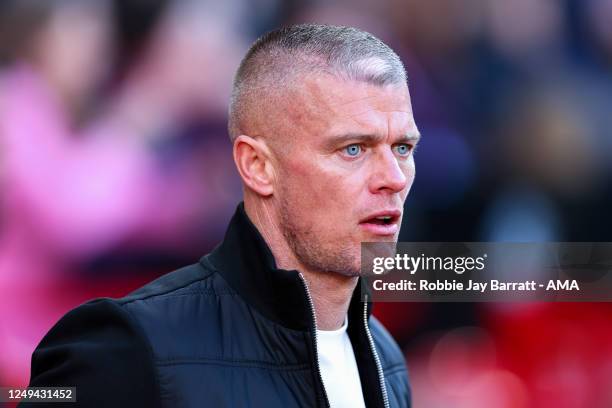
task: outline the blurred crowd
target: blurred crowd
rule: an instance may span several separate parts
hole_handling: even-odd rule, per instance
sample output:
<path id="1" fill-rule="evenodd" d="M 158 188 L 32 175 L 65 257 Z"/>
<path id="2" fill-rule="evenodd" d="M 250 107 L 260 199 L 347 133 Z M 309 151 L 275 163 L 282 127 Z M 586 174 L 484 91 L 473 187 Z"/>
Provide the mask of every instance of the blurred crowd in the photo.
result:
<path id="1" fill-rule="evenodd" d="M 27 385 L 31 352 L 51 325 L 69 309 L 94 296 L 121 296 L 154 277 L 198 259 L 220 240 L 241 195 L 241 186 L 233 166 L 226 128 L 226 111 L 234 71 L 250 43 L 263 32 L 284 24 L 311 22 L 351 25 L 370 31 L 398 51 L 406 65 L 416 122 L 424 136 L 416 154 L 417 176 L 407 203 L 400 241 L 612 241 L 612 165 L 612 0 L 360 0 L 354 1 L 273 0 L 1 0 L 0 5 L 0 385 Z M 376 312 L 406 351 L 417 407 L 612 407 L 612 307 L 607 304 L 397 304 L 379 304 Z"/>

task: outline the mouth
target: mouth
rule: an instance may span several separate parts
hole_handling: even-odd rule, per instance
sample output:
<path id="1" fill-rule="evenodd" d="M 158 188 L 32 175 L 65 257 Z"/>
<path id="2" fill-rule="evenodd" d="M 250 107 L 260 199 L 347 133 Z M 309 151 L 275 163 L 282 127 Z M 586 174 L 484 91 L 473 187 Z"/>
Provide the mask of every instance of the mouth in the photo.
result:
<path id="1" fill-rule="evenodd" d="M 375 235 L 388 236 L 396 234 L 399 230 L 399 223 L 402 213 L 398 210 L 388 210 L 375 213 L 368 216 L 360 221 L 359 225 L 368 232 Z"/>

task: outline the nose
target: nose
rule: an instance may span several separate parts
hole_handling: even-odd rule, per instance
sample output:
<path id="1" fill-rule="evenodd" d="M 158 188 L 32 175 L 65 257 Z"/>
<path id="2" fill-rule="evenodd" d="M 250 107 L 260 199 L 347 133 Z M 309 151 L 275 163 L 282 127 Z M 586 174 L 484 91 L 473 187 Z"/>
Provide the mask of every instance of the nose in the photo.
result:
<path id="1" fill-rule="evenodd" d="M 408 179 L 406 173 L 391 150 L 381 152 L 376 156 L 374 167 L 371 178 L 370 189 L 372 193 L 388 192 L 393 193 L 399 193 L 407 187 Z"/>

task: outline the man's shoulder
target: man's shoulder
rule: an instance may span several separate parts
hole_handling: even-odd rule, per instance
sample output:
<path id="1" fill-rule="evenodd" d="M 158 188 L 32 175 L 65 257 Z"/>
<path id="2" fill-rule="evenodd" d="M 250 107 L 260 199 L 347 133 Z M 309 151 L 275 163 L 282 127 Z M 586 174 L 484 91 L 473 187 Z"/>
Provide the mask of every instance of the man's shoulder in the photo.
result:
<path id="1" fill-rule="evenodd" d="M 193 330 L 194 326 L 193 322 L 206 321 L 204 314 L 216 314 L 219 303 L 215 300 L 220 296 L 235 294 L 219 275 L 201 263 L 194 263 L 165 274 L 150 282 L 121 298 L 106 297 L 93 299 L 76 307 L 64 315 L 49 333 L 60 331 L 68 321 L 75 328 L 81 327 L 83 321 L 97 321 L 96 326 L 91 328 L 90 335 L 102 334 L 110 327 L 122 329 L 122 333 L 132 333 L 132 338 L 150 343 L 154 350 L 158 340 L 179 334 L 177 330 Z"/>
<path id="2" fill-rule="evenodd" d="M 131 312 L 137 310 L 140 305 L 154 306 L 165 298 L 176 296 L 187 296 L 191 294 L 201 294 L 210 288 L 210 279 L 214 273 L 199 263 L 195 263 L 165 274 L 153 280 L 121 298 L 102 297 L 90 300 L 74 308 L 64 315 L 58 323 L 83 319 L 92 317 L 101 318 L 118 319 L 132 324 L 134 318 L 130 318 Z"/>
<path id="3" fill-rule="evenodd" d="M 197 348 L 197 343 L 209 338 L 222 323 L 218 321 L 221 309 L 227 311 L 236 309 L 237 304 L 243 305 L 230 286 L 214 271 L 202 263 L 195 263 L 166 274 L 154 280 L 124 297 L 117 299 L 99 299 L 92 302 L 110 302 L 117 306 L 121 314 L 137 328 L 150 345 L 157 361 L 166 360 L 171 358 L 186 357 Z"/>
<path id="4" fill-rule="evenodd" d="M 74 308 L 64 315 L 50 332 L 50 334 L 67 322 L 78 322 L 74 326 L 79 328 L 80 322 L 96 320 L 98 324 L 93 328 L 100 329 L 109 325 L 129 327 L 134 329 L 142 334 L 142 324 L 148 320 L 155 321 L 158 326 L 163 326 L 167 320 L 177 316 L 175 308 L 169 306 L 173 304 L 173 299 L 206 295 L 213 295 L 229 290 L 221 281 L 212 282 L 215 274 L 200 263 L 195 263 L 164 274 L 125 296 L 120 298 L 103 297 L 90 300 Z M 121 322 L 120 326 L 116 322 Z"/>
<path id="5" fill-rule="evenodd" d="M 201 294 L 210 288 L 210 281 L 213 276 L 214 272 L 208 268 L 205 267 L 203 263 L 200 262 L 185 266 L 171 272 L 165 274 L 137 289 L 121 298 L 111 300 L 122 306 L 137 302 L 146 301 L 151 303 L 169 296 L 186 296 L 192 294 Z"/>
<path id="6" fill-rule="evenodd" d="M 164 275 L 122 298 L 98 298 L 82 304 L 65 314 L 44 337 L 33 354 L 30 386 L 58 386 L 69 384 L 76 386 L 79 391 L 79 400 L 82 406 L 159 406 L 160 387 L 154 363 L 171 357 L 181 351 L 190 357 L 194 352 L 194 344 L 203 338 L 201 329 L 194 335 L 198 314 L 203 309 L 194 298 L 205 299 L 202 295 L 208 293 L 212 296 L 227 289 L 219 279 L 214 279 L 215 274 L 199 264 L 193 264 Z"/>
<path id="7" fill-rule="evenodd" d="M 210 337 L 211 327 L 216 324 L 222 302 L 235 300 L 231 290 L 217 274 L 200 264 L 193 264 L 164 275 L 122 298 L 98 298 L 84 303 L 65 314 L 44 337 L 33 354 L 31 385 L 53 385 L 65 383 L 77 384 L 85 391 L 81 393 L 85 400 L 97 398 L 96 384 L 104 383 L 104 375 L 111 371 L 120 373 L 109 382 L 109 389 L 122 390 L 126 378 L 134 377 L 138 392 L 149 393 L 159 389 L 153 365 L 157 362 L 183 356 L 190 357 L 196 352 L 196 346 Z M 82 367 L 89 369 L 89 375 L 82 375 Z"/>

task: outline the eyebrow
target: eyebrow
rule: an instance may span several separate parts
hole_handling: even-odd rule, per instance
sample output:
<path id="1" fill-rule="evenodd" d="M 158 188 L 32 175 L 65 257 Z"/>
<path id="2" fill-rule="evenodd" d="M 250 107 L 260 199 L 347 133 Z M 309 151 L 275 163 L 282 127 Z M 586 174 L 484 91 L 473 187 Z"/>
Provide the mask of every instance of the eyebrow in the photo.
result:
<path id="1" fill-rule="evenodd" d="M 329 149 L 350 142 L 372 144 L 381 141 L 383 137 L 372 134 L 350 133 L 331 137 L 325 143 L 325 147 Z M 420 139 L 422 135 L 418 132 L 401 135 L 394 143 L 401 143 L 412 142 L 416 144 Z"/>

